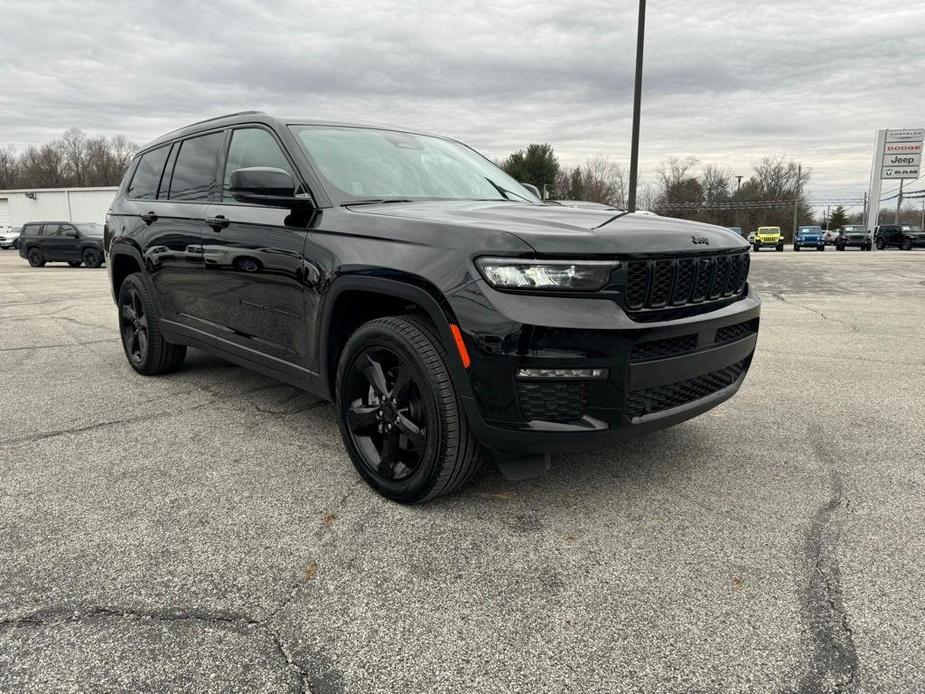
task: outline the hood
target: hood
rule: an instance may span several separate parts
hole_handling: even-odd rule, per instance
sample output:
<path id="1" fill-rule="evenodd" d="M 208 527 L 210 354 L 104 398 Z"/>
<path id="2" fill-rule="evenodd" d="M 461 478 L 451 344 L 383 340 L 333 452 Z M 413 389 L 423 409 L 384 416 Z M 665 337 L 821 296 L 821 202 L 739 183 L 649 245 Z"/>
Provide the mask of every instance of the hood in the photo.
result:
<path id="1" fill-rule="evenodd" d="M 553 255 L 689 252 L 707 252 L 719 250 L 748 248 L 746 241 L 736 233 L 722 227 L 644 213 L 629 214 L 618 210 L 575 208 L 556 205 L 535 205 L 502 201 L 420 201 L 422 202 L 355 206 L 349 209 L 356 213 L 386 216 L 448 226 L 457 226 L 506 231 L 516 236 L 540 254 Z"/>

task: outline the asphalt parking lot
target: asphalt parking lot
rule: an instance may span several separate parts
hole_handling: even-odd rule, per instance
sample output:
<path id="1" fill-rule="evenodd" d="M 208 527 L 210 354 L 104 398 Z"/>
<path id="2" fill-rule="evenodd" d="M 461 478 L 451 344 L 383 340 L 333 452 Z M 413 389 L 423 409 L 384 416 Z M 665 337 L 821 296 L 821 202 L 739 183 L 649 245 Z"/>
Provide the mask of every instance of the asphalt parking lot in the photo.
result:
<path id="1" fill-rule="evenodd" d="M 31 268 L 13 251 L 0 251 L 0 691 L 620 692 L 919 692 L 925 689 L 925 590 L 925 251 L 823 253 L 763 253 L 753 259 L 752 283 L 765 301 L 758 350 L 744 389 L 729 402 L 700 418 L 612 449 L 556 457 L 549 475 L 522 483 L 507 482 L 491 469 L 461 493 L 414 509 L 386 502 L 359 481 L 340 444 L 332 406 L 201 352 L 192 352 L 182 372 L 149 380 L 133 373 L 122 355 L 104 269 Z"/>

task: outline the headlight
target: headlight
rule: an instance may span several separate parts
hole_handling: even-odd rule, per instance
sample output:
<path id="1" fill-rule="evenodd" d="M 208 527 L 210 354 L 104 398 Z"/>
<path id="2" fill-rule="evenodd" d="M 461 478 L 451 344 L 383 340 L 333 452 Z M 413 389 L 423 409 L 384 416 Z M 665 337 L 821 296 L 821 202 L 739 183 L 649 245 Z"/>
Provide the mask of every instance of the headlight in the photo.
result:
<path id="1" fill-rule="evenodd" d="M 609 283 L 611 272 L 620 266 L 620 261 L 525 260 L 506 258 L 478 258 L 476 264 L 483 276 L 493 287 L 505 289 L 534 289 L 584 291 L 592 291 L 600 289 Z"/>

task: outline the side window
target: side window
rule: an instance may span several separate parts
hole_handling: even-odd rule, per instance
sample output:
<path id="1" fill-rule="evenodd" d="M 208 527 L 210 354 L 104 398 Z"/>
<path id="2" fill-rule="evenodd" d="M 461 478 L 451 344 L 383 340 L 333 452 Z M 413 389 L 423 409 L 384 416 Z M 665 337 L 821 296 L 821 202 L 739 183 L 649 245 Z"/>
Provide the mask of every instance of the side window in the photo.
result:
<path id="1" fill-rule="evenodd" d="M 26 236 L 33 236 L 40 235 L 41 231 L 41 225 L 27 224 L 22 227 L 21 235 Z"/>
<path id="2" fill-rule="evenodd" d="M 45 224 L 41 235 L 48 236 L 53 236 L 58 234 L 59 229 L 61 225 L 57 224 Z"/>
<path id="3" fill-rule="evenodd" d="M 143 155 L 127 189 L 127 196 L 131 199 L 156 199 L 158 187 L 167 157 L 170 150 L 169 145 L 150 151 Z"/>
<path id="4" fill-rule="evenodd" d="M 293 175 L 291 166 L 273 136 L 265 130 L 258 128 L 235 129 L 233 132 L 224 173 L 223 194 L 223 201 L 234 201 L 229 191 L 232 172 L 238 169 L 253 167 L 271 167 L 284 170 Z"/>
<path id="5" fill-rule="evenodd" d="M 182 142 L 175 164 L 169 191 L 169 200 L 207 201 L 212 199 L 216 181 L 217 158 L 224 138 L 224 132 L 216 132 L 208 135 L 192 138 Z"/>
<path id="6" fill-rule="evenodd" d="M 76 229 L 72 225 L 66 224 L 61 224 L 56 233 L 57 236 L 62 237 L 66 236 L 68 232 L 72 232 L 76 237 Z"/>

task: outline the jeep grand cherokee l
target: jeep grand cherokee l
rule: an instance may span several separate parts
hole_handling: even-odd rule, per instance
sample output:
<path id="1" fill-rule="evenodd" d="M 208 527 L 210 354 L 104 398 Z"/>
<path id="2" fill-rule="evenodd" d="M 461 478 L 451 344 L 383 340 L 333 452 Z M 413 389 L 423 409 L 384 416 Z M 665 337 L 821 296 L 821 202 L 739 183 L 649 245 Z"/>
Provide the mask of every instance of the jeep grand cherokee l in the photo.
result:
<path id="1" fill-rule="evenodd" d="M 201 122 L 164 135 L 137 153 L 113 203 L 106 229 L 108 264 L 126 358 L 137 372 L 153 376 L 179 368 L 188 345 L 210 350 L 230 360 L 334 401 L 344 444 L 359 474 L 383 496 L 405 503 L 420 502 L 460 487 L 472 477 L 486 448 L 506 475 L 519 478 L 545 469 L 551 451 L 608 445 L 630 435 L 670 426 L 704 412 L 732 396 L 743 382 L 756 345 L 760 306 L 747 281 L 750 260 L 746 241 L 723 228 L 651 215 L 547 205 L 475 151 L 452 139 L 390 128 L 275 118 L 251 111 Z"/>

